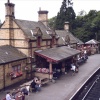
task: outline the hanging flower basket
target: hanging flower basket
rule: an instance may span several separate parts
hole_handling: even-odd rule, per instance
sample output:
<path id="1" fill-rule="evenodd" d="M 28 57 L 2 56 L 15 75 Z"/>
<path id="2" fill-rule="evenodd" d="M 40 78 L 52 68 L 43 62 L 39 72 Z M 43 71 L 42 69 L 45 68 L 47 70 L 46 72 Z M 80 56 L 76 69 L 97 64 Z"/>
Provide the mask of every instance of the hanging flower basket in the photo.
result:
<path id="1" fill-rule="evenodd" d="M 15 72 L 11 77 L 11 79 L 14 79 L 22 76 L 23 74 L 21 71 L 19 72 Z"/>
<path id="2" fill-rule="evenodd" d="M 5 75 L 7 75 L 7 77 L 12 76 L 15 74 L 13 72 L 9 72 Z"/>
<path id="3" fill-rule="evenodd" d="M 20 71 L 19 73 L 18 71 L 19 75 L 20 75 L 24 74 Z"/>
<path id="4" fill-rule="evenodd" d="M 10 72 L 9 75 L 12 76 L 15 74 L 12 72 Z"/>

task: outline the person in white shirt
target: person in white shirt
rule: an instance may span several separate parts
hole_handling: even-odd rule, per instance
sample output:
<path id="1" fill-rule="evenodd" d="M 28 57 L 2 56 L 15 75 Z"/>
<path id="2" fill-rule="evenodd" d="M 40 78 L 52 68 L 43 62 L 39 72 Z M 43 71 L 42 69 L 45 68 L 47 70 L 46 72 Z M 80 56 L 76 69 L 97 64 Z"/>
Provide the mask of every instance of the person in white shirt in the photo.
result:
<path id="1" fill-rule="evenodd" d="M 76 67 L 74 64 L 71 64 L 71 69 L 73 73 L 72 75 L 76 74 L 75 73 Z"/>
<path id="2" fill-rule="evenodd" d="M 87 54 L 87 52 L 88 51 L 84 50 L 84 54 Z"/>
<path id="3" fill-rule="evenodd" d="M 6 96 L 6 100 L 14 100 L 16 99 L 12 99 L 10 93 L 11 92 L 7 92 Z"/>

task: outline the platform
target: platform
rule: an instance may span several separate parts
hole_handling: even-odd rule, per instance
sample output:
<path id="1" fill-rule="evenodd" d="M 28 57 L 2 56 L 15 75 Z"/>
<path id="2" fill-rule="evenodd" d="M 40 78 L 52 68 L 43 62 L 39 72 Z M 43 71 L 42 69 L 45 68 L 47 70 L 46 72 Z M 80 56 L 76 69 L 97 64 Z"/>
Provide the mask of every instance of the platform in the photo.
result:
<path id="1" fill-rule="evenodd" d="M 79 69 L 79 73 L 76 73 L 73 77 L 70 71 L 68 74 L 64 75 L 61 76 L 60 79 L 57 80 L 56 83 L 49 82 L 48 84 L 43 86 L 40 92 L 36 93 L 30 93 L 30 95 L 28 98 L 27 96 L 25 100 L 70 100 L 70 99 L 75 92 L 79 89 L 90 76 L 100 67 L 100 54 L 97 54 L 89 56 L 89 58 L 86 63 L 80 66 Z M 5 95 L 5 91 L 1 91 L 3 92 L 0 92 L 0 100 L 1 100 L 1 98 Z"/>

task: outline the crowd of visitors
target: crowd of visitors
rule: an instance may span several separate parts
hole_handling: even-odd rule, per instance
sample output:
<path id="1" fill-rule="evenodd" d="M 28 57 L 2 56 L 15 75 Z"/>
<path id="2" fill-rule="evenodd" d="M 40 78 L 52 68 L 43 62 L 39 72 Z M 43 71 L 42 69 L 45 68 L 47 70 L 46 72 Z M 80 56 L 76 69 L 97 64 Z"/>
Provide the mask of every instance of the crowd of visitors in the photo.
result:
<path id="1" fill-rule="evenodd" d="M 41 89 L 41 81 L 38 77 L 34 77 L 33 82 L 32 80 L 31 84 L 23 86 L 24 87 L 19 87 L 21 88 L 16 90 L 14 89 L 10 92 L 9 90 L 6 94 L 6 98 L 3 100 L 25 100 L 25 96 L 30 94 L 28 93 L 31 92 L 36 92 L 36 93 L 40 91 Z"/>

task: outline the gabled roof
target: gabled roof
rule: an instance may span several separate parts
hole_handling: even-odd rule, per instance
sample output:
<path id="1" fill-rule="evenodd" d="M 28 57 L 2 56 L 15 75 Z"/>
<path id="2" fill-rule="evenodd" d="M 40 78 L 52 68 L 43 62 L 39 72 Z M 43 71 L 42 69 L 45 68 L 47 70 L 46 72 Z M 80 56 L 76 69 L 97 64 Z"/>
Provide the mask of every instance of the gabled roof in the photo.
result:
<path id="1" fill-rule="evenodd" d="M 69 59 L 68 58 L 78 54 L 80 53 L 80 51 L 75 49 L 70 48 L 66 46 L 61 46 L 63 47 L 50 48 L 51 49 L 39 50 L 35 51 L 35 54 L 44 58 L 48 60 L 48 59 L 53 62 L 57 62 L 56 63 L 61 61 L 65 59 Z"/>
<path id="2" fill-rule="evenodd" d="M 38 21 L 40 22 L 31 21 L 23 20 L 15 19 L 15 21 L 20 28 L 24 31 L 25 35 L 29 37 L 30 38 L 37 39 L 33 36 L 32 35 L 31 30 L 34 30 L 35 30 L 36 33 L 36 30 L 37 27 L 40 28 L 41 32 L 43 33 L 42 38 L 45 39 L 51 39 L 51 36 L 48 34 L 52 34 L 47 32 L 50 32 L 47 30 L 50 30 L 50 28 L 45 26 L 42 22 Z M 34 31 L 33 32 L 34 35 Z"/>
<path id="3" fill-rule="evenodd" d="M 14 47 L 7 45 L 3 46 L 0 46 L 0 64 L 2 64 L 14 61 L 24 59 L 28 58 L 24 55 L 24 54 L 19 51 Z"/>
<path id="4" fill-rule="evenodd" d="M 87 44 L 99 44 L 100 42 L 96 41 L 98 40 L 92 39 L 84 43 Z"/>
<path id="5" fill-rule="evenodd" d="M 83 42 L 79 39 L 77 37 L 75 38 L 79 41 L 78 42 L 77 44 L 81 44 L 80 45 L 85 43 Z"/>
<path id="6" fill-rule="evenodd" d="M 78 43 L 78 41 L 74 35 L 70 32 L 65 30 L 56 30 L 56 33 L 59 37 L 58 43 L 59 45 L 63 44 L 61 45 L 66 44 L 66 37 L 67 35 L 70 39 L 69 43 L 71 44 Z"/>

